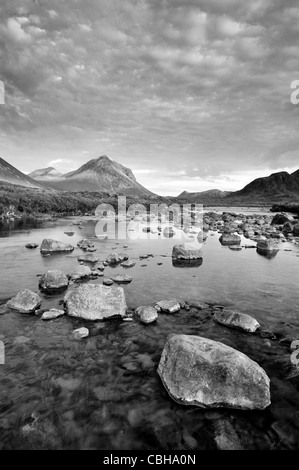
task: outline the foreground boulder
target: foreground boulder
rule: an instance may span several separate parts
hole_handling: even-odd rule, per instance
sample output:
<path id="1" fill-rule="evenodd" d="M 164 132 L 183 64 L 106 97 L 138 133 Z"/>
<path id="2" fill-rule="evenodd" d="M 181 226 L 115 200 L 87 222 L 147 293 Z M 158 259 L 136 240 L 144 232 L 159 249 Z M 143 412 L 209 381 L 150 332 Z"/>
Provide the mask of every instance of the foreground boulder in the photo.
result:
<path id="1" fill-rule="evenodd" d="M 200 249 L 196 249 L 185 244 L 177 244 L 179 245 L 174 245 L 172 252 L 172 257 L 173 259 L 184 260 L 192 260 L 199 259 L 203 257 L 202 251 Z"/>
<path id="2" fill-rule="evenodd" d="M 15 310 L 21 313 L 32 313 L 40 307 L 42 300 L 39 295 L 27 289 L 19 291 L 16 296 L 7 302 L 7 307 L 13 310 Z"/>
<path id="3" fill-rule="evenodd" d="M 157 310 L 155 308 L 148 306 L 139 306 L 135 311 L 141 323 L 148 324 L 155 322 L 157 320 L 158 316 Z"/>
<path id="4" fill-rule="evenodd" d="M 168 300 L 164 300 L 157 302 L 156 306 L 155 308 L 159 311 L 161 311 L 167 313 L 174 313 L 180 310 L 180 303 L 175 299 L 172 299 Z"/>
<path id="5" fill-rule="evenodd" d="M 52 293 L 59 292 L 67 288 L 69 282 L 67 276 L 62 271 L 58 270 L 50 270 L 42 276 L 39 282 L 39 286 L 42 291 L 48 293 Z"/>
<path id="6" fill-rule="evenodd" d="M 234 311 L 216 311 L 213 317 L 214 321 L 225 326 L 234 328 L 239 329 L 246 332 L 253 333 L 257 330 L 260 326 L 256 319 L 247 314 L 241 313 Z"/>
<path id="7" fill-rule="evenodd" d="M 40 252 L 43 254 L 54 253 L 71 252 L 75 249 L 72 245 L 51 239 L 44 239 L 42 243 L 40 248 Z"/>
<path id="8" fill-rule="evenodd" d="M 67 313 L 71 316 L 93 321 L 96 320 L 102 320 L 117 316 L 120 317 L 124 317 L 127 309 L 124 291 L 122 287 L 110 287 L 102 285 L 90 284 L 82 285 L 77 289 L 66 294 L 64 300 L 66 307 Z"/>
<path id="9" fill-rule="evenodd" d="M 270 399 L 269 378 L 262 368 L 244 354 L 219 342 L 198 336 L 174 335 L 164 346 L 158 369 L 158 373 L 168 393 L 176 402 L 186 405 L 194 405 L 205 408 L 213 408 L 222 407 L 240 409 L 263 409 L 270 405 Z"/>
<path id="10" fill-rule="evenodd" d="M 224 246 L 233 245 L 239 245 L 241 242 L 241 238 L 239 235 L 228 233 L 223 233 L 219 239 L 220 243 Z"/>

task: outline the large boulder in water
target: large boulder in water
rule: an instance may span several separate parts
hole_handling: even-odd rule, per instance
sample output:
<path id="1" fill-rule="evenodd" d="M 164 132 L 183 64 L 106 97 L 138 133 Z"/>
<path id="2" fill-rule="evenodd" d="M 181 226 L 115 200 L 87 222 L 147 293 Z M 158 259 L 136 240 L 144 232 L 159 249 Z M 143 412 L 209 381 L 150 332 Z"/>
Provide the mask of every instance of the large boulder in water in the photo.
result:
<path id="1" fill-rule="evenodd" d="M 225 326 L 235 328 L 246 332 L 253 333 L 257 330 L 260 326 L 256 319 L 247 314 L 229 310 L 230 311 L 216 311 L 213 317 L 214 321 Z"/>
<path id="2" fill-rule="evenodd" d="M 21 313 L 32 313 L 40 307 L 42 300 L 39 295 L 27 289 L 18 292 L 17 295 L 10 300 L 6 304 L 10 309 L 15 310 Z"/>
<path id="3" fill-rule="evenodd" d="M 228 233 L 223 233 L 219 239 L 220 243 L 224 246 L 233 245 L 239 245 L 241 242 L 241 238 L 239 235 Z"/>
<path id="4" fill-rule="evenodd" d="M 76 317 L 88 320 L 102 320 L 117 316 L 120 317 L 124 317 L 127 309 L 125 296 L 123 288 L 114 286 L 110 287 L 102 285 L 90 284 L 86 284 L 73 291 L 67 293 L 64 299 L 67 311 L 70 316 Z"/>
<path id="5" fill-rule="evenodd" d="M 270 381 L 266 373 L 259 365 L 244 354 L 222 343 L 198 336 L 174 335 L 164 346 L 158 369 L 158 373 L 168 393 L 176 402 L 186 405 L 194 405 L 204 408 L 214 408 L 223 407 L 247 410 L 252 409 L 263 409 L 270 405 L 270 391 L 269 387 Z"/>
<path id="6" fill-rule="evenodd" d="M 39 286 L 42 291 L 48 293 L 54 293 L 59 292 L 67 288 L 69 283 L 67 276 L 62 271 L 58 270 L 50 270 L 42 276 L 39 282 Z"/>
<path id="7" fill-rule="evenodd" d="M 182 260 L 192 260 L 199 259 L 203 258 L 202 250 L 189 246 L 185 244 L 178 244 L 174 246 L 172 250 L 172 257 L 173 259 Z"/>
<path id="8" fill-rule="evenodd" d="M 42 243 L 40 248 L 40 252 L 43 254 L 54 253 L 71 252 L 75 249 L 72 245 L 51 239 L 44 239 Z"/>
<path id="9" fill-rule="evenodd" d="M 268 239 L 264 240 L 259 240 L 257 244 L 257 252 L 260 254 L 276 253 L 279 251 L 279 247 L 277 242 L 272 239 Z"/>

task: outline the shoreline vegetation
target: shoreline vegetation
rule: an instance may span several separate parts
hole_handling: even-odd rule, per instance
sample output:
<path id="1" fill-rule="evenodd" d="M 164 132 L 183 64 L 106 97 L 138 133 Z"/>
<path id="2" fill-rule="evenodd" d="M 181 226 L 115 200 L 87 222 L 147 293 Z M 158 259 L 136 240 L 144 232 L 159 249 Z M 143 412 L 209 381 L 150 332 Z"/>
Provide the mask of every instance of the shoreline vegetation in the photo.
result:
<path id="1" fill-rule="evenodd" d="M 62 216 L 71 216 L 94 215 L 96 207 L 102 203 L 111 204 L 116 210 L 118 205 L 118 196 L 121 194 L 111 194 L 107 192 L 65 192 L 47 189 L 29 188 L 1 182 L 0 185 L 0 217 L 3 219 L 29 217 L 39 217 L 44 218 L 45 215 L 57 217 Z M 136 204 L 142 204 L 148 209 L 152 203 L 165 203 L 169 205 L 176 203 L 181 206 L 191 202 L 178 197 L 130 196 L 126 195 L 127 205 Z M 284 212 L 299 213 L 299 203 L 278 203 L 251 201 L 249 207 L 266 208 L 271 207 L 270 211 L 275 212 Z M 203 203 L 204 207 L 227 207 L 227 201 L 215 199 L 211 199 L 202 201 L 194 201 L 193 203 Z M 243 207 L 249 205 L 241 201 L 234 201 L 233 206 Z"/>

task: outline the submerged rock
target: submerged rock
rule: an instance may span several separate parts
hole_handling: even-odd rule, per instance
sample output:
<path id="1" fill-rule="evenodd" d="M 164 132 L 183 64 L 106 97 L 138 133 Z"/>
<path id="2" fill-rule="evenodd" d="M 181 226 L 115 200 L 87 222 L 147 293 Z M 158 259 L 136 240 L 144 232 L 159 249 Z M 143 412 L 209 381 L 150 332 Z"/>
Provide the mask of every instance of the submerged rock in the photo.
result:
<path id="1" fill-rule="evenodd" d="M 110 287 L 102 285 L 90 284 L 80 285 L 78 289 L 67 293 L 64 299 L 68 315 L 89 320 L 101 320 L 113 317 L 124 317 L 127 309 L 124 291 L 122 287 Z"/>
<path id="2" fill-rule="evenodd" d="M 180 310 L 180 303 L 175 299 L 172 299 L 168 300 L 164 300 L 157 302 L 156 307 L 156 308 L 158 311 L 160 310 L 166 313 L 174 313 Z"/>
<path id="3" fill-rule="evenodd" d="M 42 254 L 57 253 L 67 252 L 71 252 L 75 249 L 72 245 L 51 239 L 44 239 L 41 245 L 40 251 Z"/>
<path id="4" fill-rule="evenodd" d="M 256 319 L 255 319 L 249 315 L 235 311 L 226 311 L 216 310 L 213 317 L 214 321 L 225 326 L 234 328 L 242 330 L 247 332 L 254 333 L 260 326 Z"/>
<path id="5" fill-rule="evenodd" d="M 50 270 L 42 276 L 39 282 L 39 286 L 41 290 L 47 293 L 52 293 L 59 292 L 67 288 L 69 282 L 67 276 L 62 271 L 58 270 Z"/>
<path id="6" fill-rule="evenodd" d="M 176 244 L 178 245 L 174 245 L 172 252 L 172 257 L 173 259 L 184 260 L 192 260 L 199 259 L 203 257 L 202 251 L 200 249 L 196 249 L 185 244 Z"/>
<path id="7" fill-rule="evenodd" d="M 270 381 L 266 373 L 259 365 L 244 354 L 219 342 L 198 336 L 174 335 L 164 346 L 158 369 L 158 373 L 168 393 L 176 402 L 186 405 L 194 405 L 205 408 L 214 408 L 221 407 L 241 409 L 263 409 L 270 405 L 270 391 L 269 387 Z"/>
<path id="8" fill-rule="evenodd" d="M 155 308 L 148 306 L 139 306 L 135 311 L 136 315 L 137 314 L 140 321 L 145 324 L 149 324 L 154 322 L 157 320 L 158 316 L 157 310 Z"/>
<path id="9" fill-rule="evenodd" d="M 89 330 L 87 328 L 83 327 L 78 329 L 77 329 L 72 332 L 73 335 L 76 340 L 85 338 L 89 336 Z"/>
<path id="10" fill-rule="evenodd" d="M 21 313 L 32 313 L 40 307 L 42 300 L 39 295 L 27 289 L 18 292 L 17 295 L 10 300 L 6 304 L 10 309 L 15 310 Z"/>
<path id="11" fill-rule="evenodd" d="M 54 309 L 54 308 L 50 310 L 43 313 L 41 317 L 42 320 L 50 320 L 55 319 L 59 317 L 64 315 L 64 311 L 62 310 Z"/>

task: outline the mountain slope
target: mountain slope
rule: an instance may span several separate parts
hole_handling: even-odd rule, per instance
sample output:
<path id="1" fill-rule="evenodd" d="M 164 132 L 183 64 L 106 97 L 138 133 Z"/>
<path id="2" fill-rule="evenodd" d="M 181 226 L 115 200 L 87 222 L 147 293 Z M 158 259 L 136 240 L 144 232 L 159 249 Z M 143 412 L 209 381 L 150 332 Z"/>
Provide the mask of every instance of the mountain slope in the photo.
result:
<path id="1" fill-rule="evenodd" d="M 57 171 L 54 167 L 47 167 L 49 168 L 40 169 L 32 172 L 27 175 L 28 176 L 33 179 L 35 179 L 41 181 L 45 181 L 53 179 L 57 179 L 63 175 Z"/>
<path id="2" fill-rule="evenodd" d="M 26 187 L 31 188 L 39 188 L 44 187 L 36 181 L 31 178 L 27 175 L 26 175 L 4 160 L 4 159 L 0 158 L 0 181 L 12 184 Z"/>
<path id="3" fill-rule="evenodd" d="M 90 191 L 88 192 L 105 191 L 111 193 L 120 193 L 130 195 L 157 196 L 145 188 L 137 182 L 135 177 L 130 169 L 112 160 L 105 155 L 89 161 L 76 170 L 63 175 L 55 179 L 47 179 L 47 186 L 56 189 L 63 191 Z M 42 181 L 38 177 L 36 181 Z"/>
<path id="4" fill-rule="evenodd" d="M 261 200 L 273 200 L 299 197 L 299 169 L 293 173 L 283 172 L 274 173 L 267 177 L 258 178 L 248 184 L 241 190 L 232 193 L 227 196 L 227 200 L 234 199 L 246 200 L 250 198 Z"/>
<path id="5" fill-rule="evenodd" d="M 178 197 L 177 195 L 177 199 L 184 200 L 190 202 L 202 202 L 216 200 L 225 198 L 228 194 L 231 194 L 227 191 L 223 191 L 216 189 L 211 189 L 213 190 L 208 190 L 200 192 L 193 192 L 183 191 Z"/>

